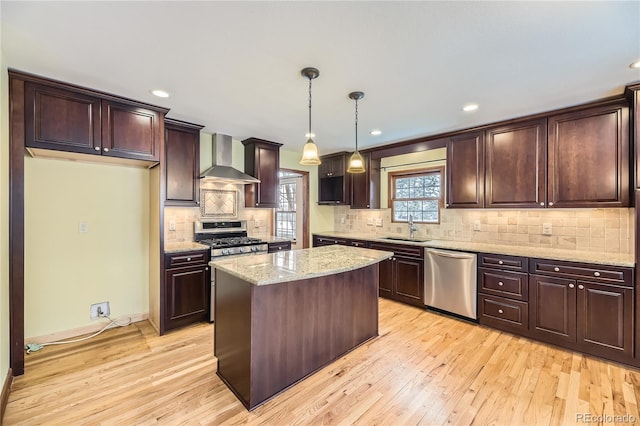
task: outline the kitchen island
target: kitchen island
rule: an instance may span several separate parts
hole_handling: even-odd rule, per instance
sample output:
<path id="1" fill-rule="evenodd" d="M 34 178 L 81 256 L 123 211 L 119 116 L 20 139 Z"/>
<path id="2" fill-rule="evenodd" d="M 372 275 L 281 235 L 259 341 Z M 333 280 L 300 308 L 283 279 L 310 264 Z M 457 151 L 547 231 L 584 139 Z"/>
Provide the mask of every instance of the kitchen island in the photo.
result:
<path id="1" fill-rule="evenodd" d="M 328 246 L 316 248 L 249 256 L 240 256 L 211 263 L 216 275 L 214 353 L 218 360 L 217 374 L 250 411 L 254 408 L 358 346 L 378 335 L 378 262 L 393 256 L 392 252 L 341 246 Z"/>

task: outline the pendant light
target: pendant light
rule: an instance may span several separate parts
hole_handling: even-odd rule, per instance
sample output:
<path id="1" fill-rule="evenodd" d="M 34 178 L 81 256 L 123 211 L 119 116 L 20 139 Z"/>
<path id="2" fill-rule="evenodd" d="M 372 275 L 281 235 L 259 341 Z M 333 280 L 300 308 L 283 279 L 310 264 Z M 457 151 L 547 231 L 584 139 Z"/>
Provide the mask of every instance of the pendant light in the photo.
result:
<path id="1" fill-rule="evenodd" d="M 349 163 L 347 170 L 348 173 L 365 173 L 364 160 L 362 156 L 358 150 L 358 101 L 364 97 L 364 92 L 352 92 L 348 95 L 350 99 L 355 100 L 355 151 L 350 158 Z"/>
<path id="2" fill-rule="evenodd" d="M 316 145 L 312 138 L 311 125 L 311 117 L 312 97 L 311 93 L 312 84 L 312 80 L 319 76 L 319 70 L 312 67 L 308 67 L 301 70 L 301 74 L 305 77 L 309 79 L 309 128 L 307 136 L 308 138 L 303 148 L 302 157 L 300 161 L 300 165 L 307 165 L 312 166 L 321 164 L 318 154 L 318 150 Z"/>

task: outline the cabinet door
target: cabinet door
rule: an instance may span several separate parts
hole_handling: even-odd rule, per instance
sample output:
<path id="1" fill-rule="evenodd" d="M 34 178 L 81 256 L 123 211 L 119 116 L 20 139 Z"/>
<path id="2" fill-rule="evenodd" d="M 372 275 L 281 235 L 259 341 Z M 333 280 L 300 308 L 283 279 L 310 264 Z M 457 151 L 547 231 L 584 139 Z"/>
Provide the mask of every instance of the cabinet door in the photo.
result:
<path id="1" fill-rule="evenodd" d="M 389 258 L 379 263 L 379 297 L 392 298 L 392 291 L 394 279 L 394 263 L 393 258 Z"/>
<path id="2" fill-rule="evenodd" d="M 101 103 L 100 99 L 69 90 L 64 90 L 27 82 L 25 86 L 25 143 L 27 147 L 57 150 L 89 154 L 100 154 L 101 142 L 101 133 L 100 115 Z"/>
<path id="3" fill-rule="evenodd" d="M 484 206 L 484 133 L 473 132 L 450 139 L 447 143 L 447 157 L 446 162 L 447 186 L 446 190 L 447 196 L 447 208 L 479 208 Z"/>
<path id="4" fill-rule="evenodd" d="M 624 105 L 614 105 L 594 108 L 587 110 L 550 117 L 548 132 L 548 207 L 625 207 L 629 205 L 629 148 L 628 107 Z"/>
<path id="5" fill-rule="evenodd" d="M 199 201 L 199 130 L 200 126 L 196 126 L 196 129 L 188 128 L 175 124 L 168 120 L 165 124 L 165 150 L 166 178 L 166 198 L 165 205 L 190 206 L 197 206 Z"/>
<path id="6" fill-rule="evenodd" d="M 365 172 L 351 175 L 351 193 L 352 197 L 351 204 L 351 209 L 376 209 L 380 208 L 380 159 L 371 159 L 370 153 L 363 154 L 365 166 Z"/>
<path id="7" fill-rule="evenodd" d="M 202 265 L 198 266 L 172 269 L 166 270 L 166 295 L 164 315 L 167 330 L 183 326 L 194 322 L 207 321 L 210 304 L 210 294 L 211 288 L 209 267 Z"/>
<path id="8" fill-rule="evenodd" d="M 534 275 L 530 275 L 529 285 L 531 314 L 529 319 L 531 335 L 541 340 L 562 345 L 568 343 L 574 343 L 576 339 L 576 294 L 575 281 L 571 280 Z"/>
<path id="9" fill-rule="evenodd" d="M 395 269 L 395 279 L 394 298 L 400 301 L 418 306 L 424 306 L 424 261 L 421 259 L 417 259 L 401 256 L 394 256 Z"/>
<path id="10" fill-rule="evenodd" d="M 486 165 L 485 188 L 485 207 L 493 208 L 498 207 L 543 208 L 546 204 L 546 196 L 547 136 L 546 119 L 487 130 L 486 135 Z"/>
<path id="11" fill-rule="evenodd" d="M 128 103 L 103 100 L 102 105 L 103 120 L 102 125 L 102 147 L 103 155 L 115 157 L 153 161 L 159 161 L 159 150 L 164 117 L 159 112 L 139 107 Z"/>
<path id="12" fill-rule="evenodd" d="M 622 359 L 632 357 L 633 323 L 633 290 L 628 288 L 578 281 L 577 304 L 577 340 L 579 347 L 586 352 L 604 357 Z"/>
<path id="13" fill-rule="evenodd" d="M 259 179 L 260 183 L 250 184 L 244 185 L 245 195 L 245 207 L 272 208 L 276 208 L 278 203 L 278 197 L 279 179 L 278 175 L 279 169 L 279 151 L 281 144 L 256 138 L 250 138 L 242 141 L 245 148 L 245 158 L 244 165 L 246 173 Z"/>

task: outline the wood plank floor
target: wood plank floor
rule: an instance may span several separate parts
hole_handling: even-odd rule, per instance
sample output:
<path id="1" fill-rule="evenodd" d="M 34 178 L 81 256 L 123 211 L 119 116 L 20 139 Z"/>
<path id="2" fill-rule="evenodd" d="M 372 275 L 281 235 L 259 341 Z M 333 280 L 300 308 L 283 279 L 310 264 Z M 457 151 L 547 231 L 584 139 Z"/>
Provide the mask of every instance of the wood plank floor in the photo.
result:
<path id="1" fill-rule="evenodd" d="M 333 363 L 249 414 L 214 373 L 216 367 L 212 354 L 212 325 L 201 324 L 159 337 L 147 322 L 105 332 L 88 343 L 48 347 L 40 352 L 26 356 L 25 375 L 15 379 L 3 424 L 109 425 L 284 424 L 441 425 L 493 424 L 512 425 L 583 424 L 576 415 L 611 416 L 633 416 L 639 423 L 640 370 L 591 358 L 416 308 L 380 299 L 380 336 Z M 617 418 L 619 425 L 628 418 Z"/>

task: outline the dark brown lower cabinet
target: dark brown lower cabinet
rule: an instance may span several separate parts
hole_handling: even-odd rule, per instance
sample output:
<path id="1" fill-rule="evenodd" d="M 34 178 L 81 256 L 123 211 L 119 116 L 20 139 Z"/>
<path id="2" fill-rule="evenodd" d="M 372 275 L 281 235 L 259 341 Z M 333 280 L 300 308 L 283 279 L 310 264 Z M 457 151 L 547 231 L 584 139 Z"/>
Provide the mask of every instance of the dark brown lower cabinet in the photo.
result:
<path id="1" fill-rule="evenodd" d="M 210 269 L 208 265 L 209 258 L 208 251 L 198 252 L 177 253 L 167 254 L 167 265 L 175 266 L 165 270 L 165 299 L 161 306 L 165 327 L 167 331 L 185 326 L 197 322 L 208 321 L 209 317 L 211 284 Z"/>
<path id="2" fill-rule="evenodd" d="M 631 362 L 633 355 L 633 304 L 634 290 L 628 287 L 561 278 L 531 275 L 530 280 L 531 304 L 530 332 L 531 336 L 540 340 L 568 347 L 583 352 L 623 362 Z"/>
<path id="3" fill-rule="evenodd" d="M 379 296 L 388 298 L 409 304 L 424 307 L 424 248 L 417 246 L 389 244 L 372 242 L 370 248 L 372 249 L 395 252 L 394 256 L 380 263 L 379 290 Z"/>
<path id="4" fill-rule="evenodd" d="M 281 251 L 287 251 L 291 250 L 292 242 L 290 241 L 283 241 L 279 242 L 272 242 L 268 243 L 268 253 L 271 253 Z"/>

